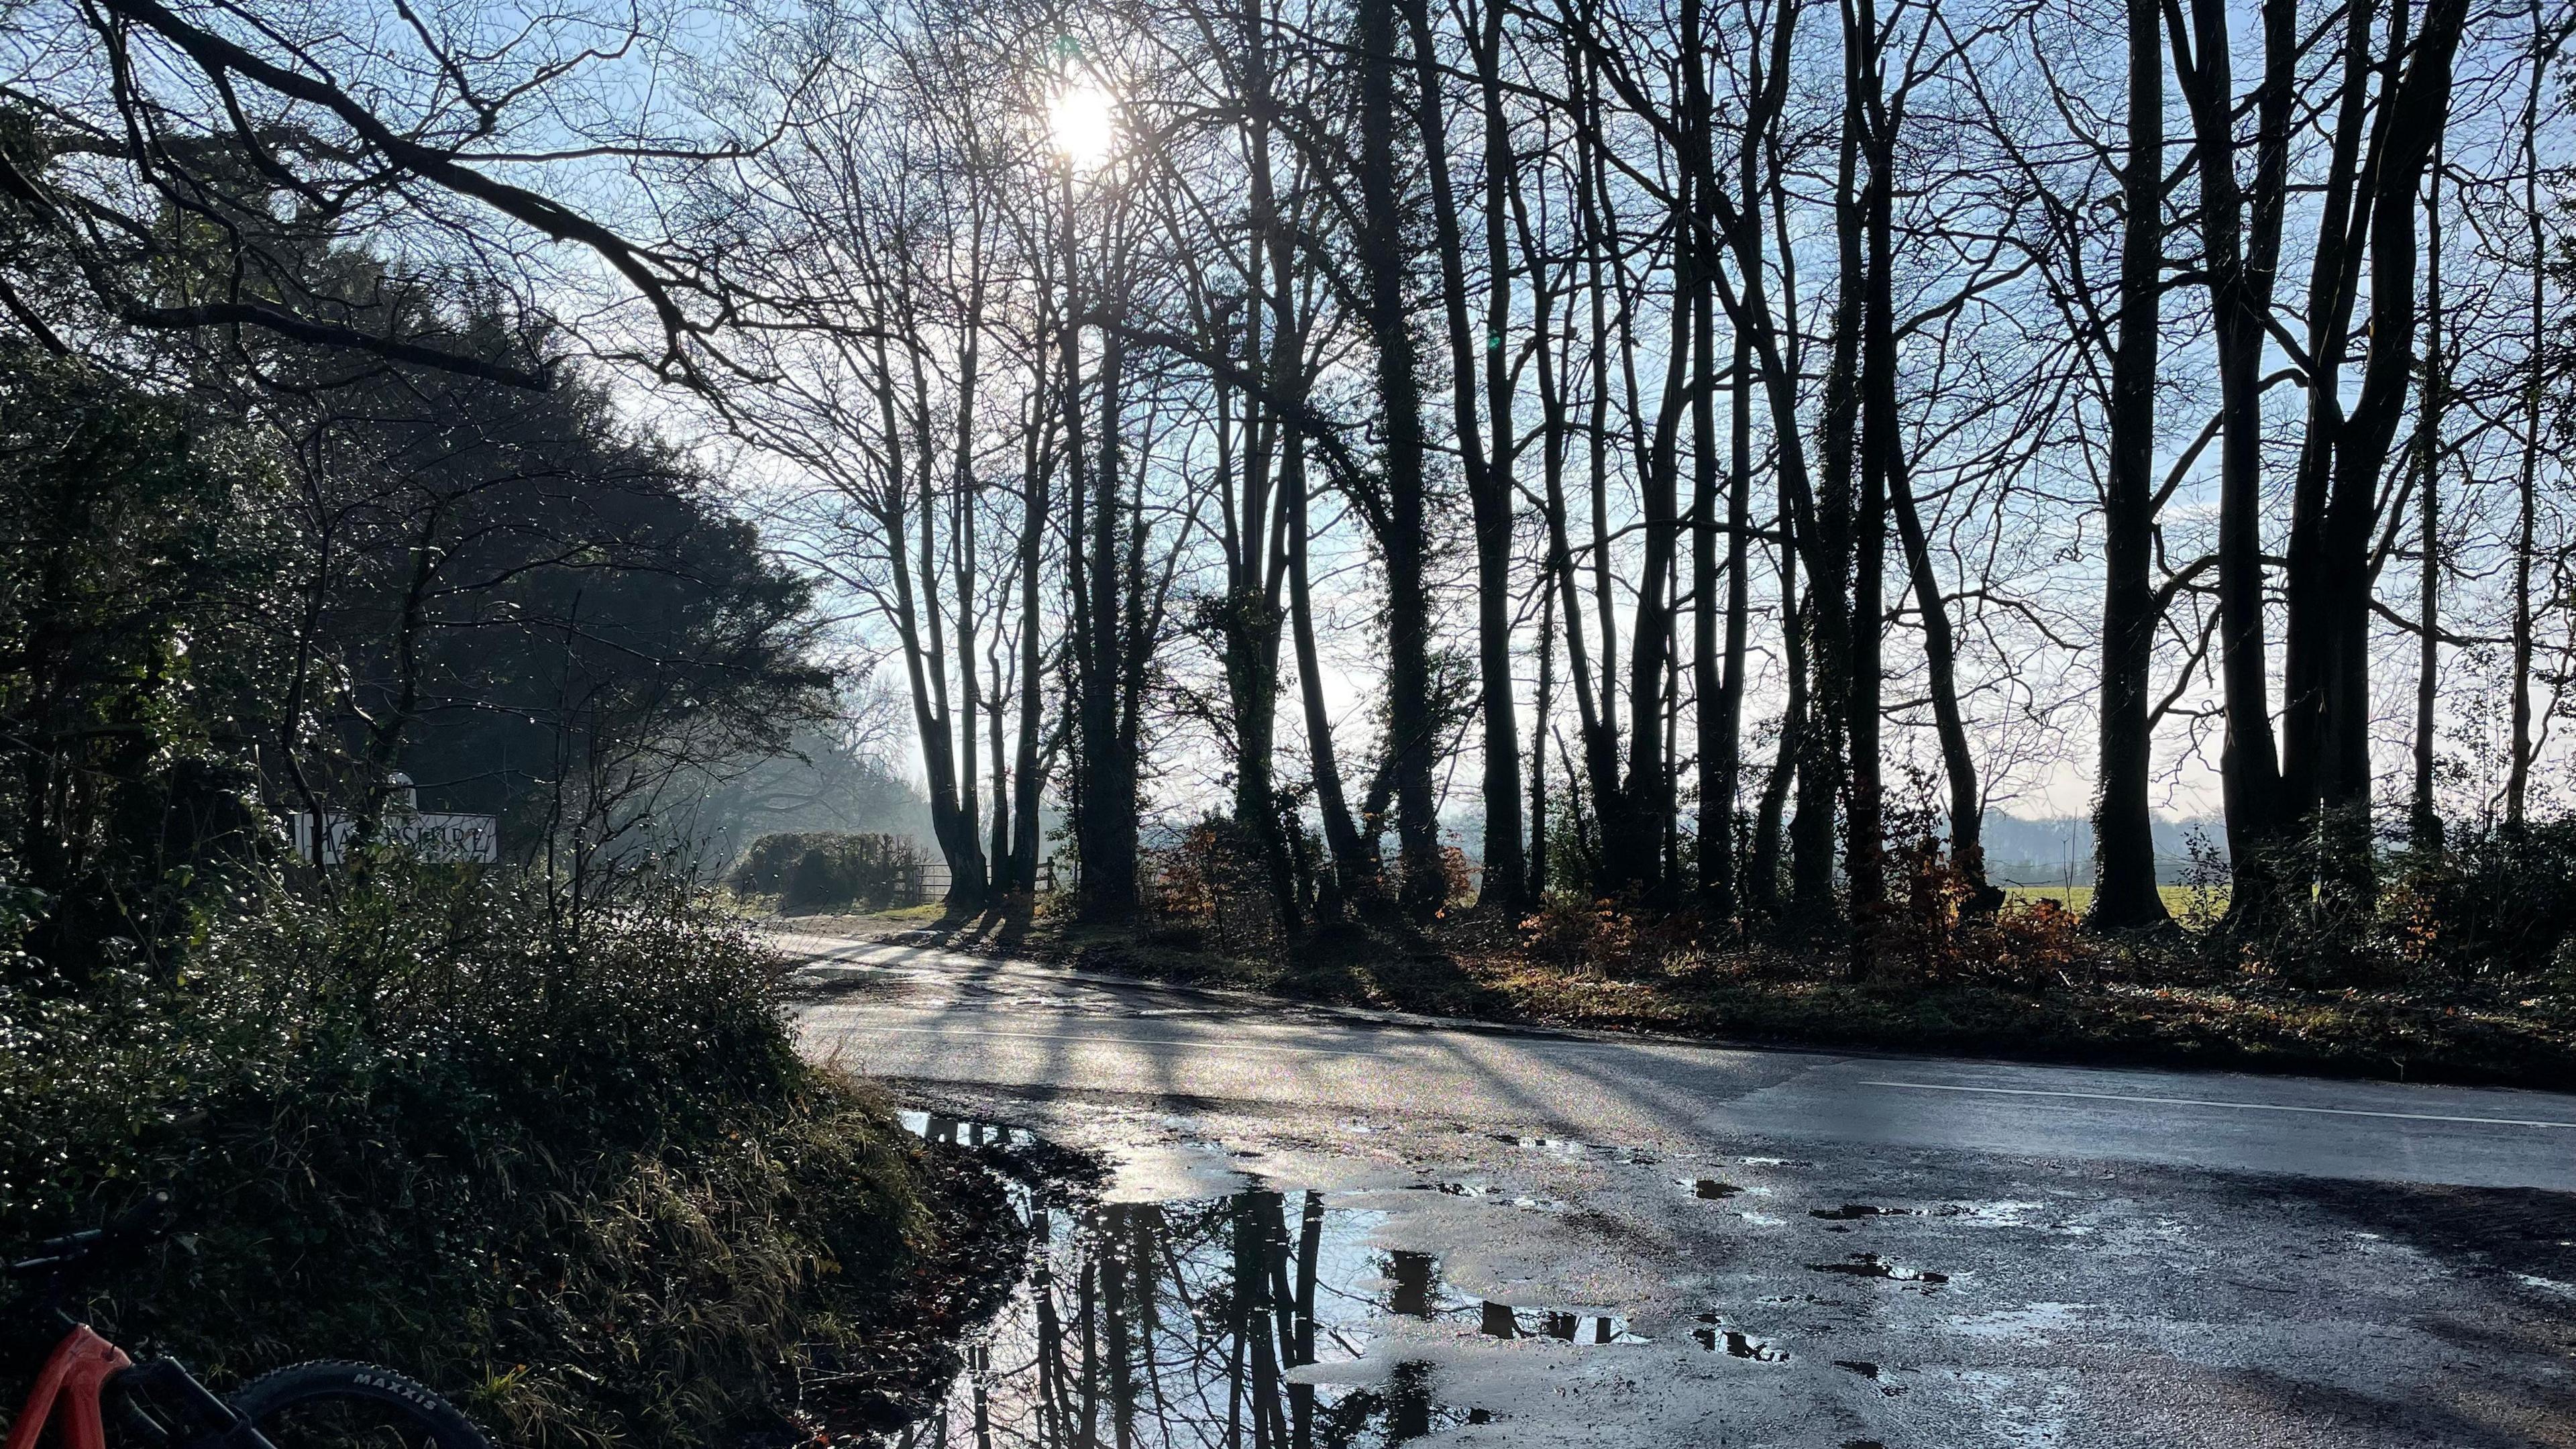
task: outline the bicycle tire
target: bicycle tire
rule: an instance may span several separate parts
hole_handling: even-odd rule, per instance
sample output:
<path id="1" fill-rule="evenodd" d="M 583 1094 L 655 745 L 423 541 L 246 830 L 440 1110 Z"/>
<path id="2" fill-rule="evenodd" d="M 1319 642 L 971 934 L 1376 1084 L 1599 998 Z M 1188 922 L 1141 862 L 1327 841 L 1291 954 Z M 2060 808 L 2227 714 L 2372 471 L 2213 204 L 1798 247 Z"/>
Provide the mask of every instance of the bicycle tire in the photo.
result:
<path id="1" fill-rule="evenodd" d="M 278 1449 L 494 1449 L 484 1434 L 446 1399 L 407 1376 L 375 1365 L 349 1361 L 316 1361 L 275 1370 L 247 1384 L 227 1399 L 228 1404 L 252 1423 Z"/>

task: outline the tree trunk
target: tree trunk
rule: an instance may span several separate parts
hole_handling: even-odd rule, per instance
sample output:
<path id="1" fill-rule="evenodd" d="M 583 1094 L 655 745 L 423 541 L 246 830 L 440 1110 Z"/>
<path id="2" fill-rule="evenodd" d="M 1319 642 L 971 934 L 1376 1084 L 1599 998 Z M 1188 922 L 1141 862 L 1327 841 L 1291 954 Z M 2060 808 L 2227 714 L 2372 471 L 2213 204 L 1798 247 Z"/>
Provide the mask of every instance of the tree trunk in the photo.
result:
<path id="1" fill-rule="evenodd" d="M 2536 552 L 2537 476 L 2541 450 L 2542 404 L 2547 369 L 2546 246 L 2539 182 L 2537 135 L 2548 67 L 2565 32 L 2547 30 L 2543 12 L 2535 8 L 2530 77 L 2522 119 L 2524 212 L 2529 252 L 2528 376 L 2523 407 L 2523 454 L 2517 480 L 2517 517 L 2512 576 L 2513 600 L 2511 626 L 2509 752 L 2504 801 L 2504 826 L 2518 832 L 2525 824 L 2530 773 L 2535 751 L 2532 700 L 2536 624 L 2532 588 Z"/>
<path id="2" fill-rule="evenodd" d="M 1582 162 L 1577 211 L 1586 257 L 1591 375 L 1586 432 L 1593 606 L 1599 622 L 1598 698 L 1583 725 L 1583 756 L 1596 818 L 1606 821 L 1622 810 L 1618 761 L 1617 612 L 1608 521 L 1608 458 L 1611 346 L 1607 312 L 1609 289 L 1604 280 L 1604 259 L 1617 248 L 1607 204 L 1608 164 L 1600 135 L 1599 69 L 1587 58 L 1576 71 L 1587 80 L 1582 89 L 1583 119 L 1577 130 L 1578 156 Z M 1567 621 L 1572 630 L 1579 618 L 1569 597 Z M 1580 648 L 1569 654 L 1579 665 Z"/>
<path id="3" fill-rule="evenodd" d="M 1404 295 L 1406 267 L 1395 151 L 1398 0 L 1365 0 L 1359 11 L 1362 211 L 1361 260 L 1367 288 L 1367 322 L 1376 355 L 1376 381 L 1384 419 L 1384 466 L 1390 529 L 1382 541 L 1388 591 L 1388 715 L 1399 841 L 1399 901 L 1409 913 L 1426 918 L 1443 903 L 1447 889 L 1438 847 L 1432 773 L 1435 750 L 1430 713 L 1429 615 L 1425 587 L 1424 437 L 1415 350 Z"/>
<path id="4" fill-rule="evenodd" d="M 1292 432 L 1284 442 L 1281 484 L 1287 515 L 1289 611 L 1314 788 L 1333 868 L 1319 909 L 1336 919 L 1352 902 L 1373 900 L 1379 892 L 1377 855 L 1357 828 L 1347 804 L 1327 710 L 1316 634 L 1308 551 L 1309 535 L 1302 433 Z"/>
<path id="5" fill-rule="evenodd" d="M 1013 890 L 1015 857 L 1010 830 L 1011 809 L 1009 768 L 1005 751 L 1004 721 L 1006 690 L 999 652 L 990 658 L 991 704 L 987 712 L 992 773 L 991 843 L 989 853 L 993 875 L 992 894 L 997 898 Z"/>
<path id="6" fill-rule="evenodd" d="M 1821 423 L 1822 476 L 1810 546 L 1809 660 L 1813 675 L 1797 780 L 1797 810 L 1790 829 L 1793 911 L 1801 931 L 1818 934 L 1839 916 L 1834 887 L 1837 810 L 1843 795 L 1853 664 L 1850 647 L 1855 631 L 1850 591 L 1857 484 L 1857 442 L 1861 383 L 1859 354 L 1867 273 L 1858 171 L 1862 124 L 1858 111 L 1861 38 L 1846 9 L 1843 41 L 1846 94 L 1838 152 L 1835 220 L 1839 266 Z"/>
<path id="7" fill-rule="evenodd" d="M 2412 847 L 2425 861 L 2438 857 L 2445 847 L 2444 828 L 2437 808 L 2435 787 L 2441 566 L 2440 465 L 2443 417 L 2448 385 L 2442 285 L 2441 146 L 2437 143 L 2431 178 L 2424 204 L 2427 245 L 2426 359 L 2423 369 L 2415 448 L 2419 482 L 2419 530 L 2418 673 L 2416 682 L 2409 836 Z"/>
<path id="8" fill-rule="evenodd" d="M 1606 771 L 1598 757 L 1610 732 L 1603 721 L 1583 613 L 1582 595 L 1573 563 L 1564 486 L 1564 462 L 1570 430 L 1567 421 L 1568 407 L 1549 349 L 1542 347 L 1537 355 L 1544 435 L 1543 497 L 1549 566 L 1556 601 L 1562 608 L 1569 677 L 1575 693 L 1578 733 L 1586 756 L 1580 764 L 1569 760 L 1569 769 L 1581 768 L 1596 784 Z"/>
<path id="9" fill-rule="evenodd" d="M 2127 0 L 2129 154 L 2122 178 L 2124 206 L 2117 334 L 2112 363 L 2104 538 L 2103 656 L 2095 835 L 2095 887 L 2086 922 L 2096 930 L 2141 930 L 2170 923 L 2156 880 L 2150 789 L 2154 645 L 2160 612 L 2151 578 L 2155 527 L 2155 383 L 2158 363 L 2163 246 L 2164 64 L 2158 0 Z"/>
<path id="10" fill-rule="evenodd" d="M 982 217 L 975 216 L 969 248 L 977 265 L 970 285 L 958 366 L 958 407 L 952 443 L 952 482 L 950 546 L 954 555 L 960 695 L 958 787 L 961 840 L 975 842 L 981 819 L 977 727 L 983 704 L 978 684 L 976 638 L 977 499 L 980 489 L 974 472 L 975 407 L 986 284 L 983 268 Z M 962 861 L 952 862 L 948 901 L 955 906 L 979 907 L 990 895 L 989 869 L 1000 864 L 998 856 L 989 859 L 979 841 Z"/>
<path id="11" fill-rule="evenodd" d="M 938 624 L 930 459 L 927 454 L 928 431 L 920 415 L 921 388 L 915 387 L 914 452 L 909 462 L 900 444 L 895 381 L 887 360 L 883 338 L 873 348 L 874 374 L 871 383 L 887 445 L 884 486 L 868 504 L 885 538 L 898 649 L 903 659 L 917 736 L 923 755 L 933 835 L 954 882 L 982 859 L 976 821 L 960 815 L 953 731 Z M 909 496 L 917 488 L 920 495 L 920 572 L 914 572 Z"/>
<path id="12" fill-rule="evenodd" d="M 1665 376 L 1640 491 L 1644 541 L 1629 656 L 1629 754 L 1617 813 L 1604 808 L 1606 885 L 1660 891 L 1666 882 L 1661 848 L 1672 813 L 1670 772 L 1666 756 L 1667 682 L 1674 641 L 1673 608 L 1669 586 L 1676 558 L 1679 431 L 1689 385 L 1693 295 L 1699 284 L 1688 241 L 1690 185 L 1685 171 L 1674 213 L 1679 235 L 1674 259 Z"/>
<path id="13" fill-rule="evenodd" d="M 1136 875 L 1136 779 L 1119 705 L 1126 681 L 1119 526 L 1122 329 L 1104 325 L 1098 376 L 1102 429 L 1097 464 L 1084 477 L 1082 398 L 1079 378 L 1081 309 L 1068 301 L 1059 341 L 1072 495 L 1078 501 L 1075 571 L 1083 581 L 1077 612 L 1082 641 L 1077 655 L 1078 723 L 1076 838 L 1080 869 L 1078 912 L 1086 922 L 1116 922 L 1132 917 L 1138 902 Z M 1074 196 L 1069 162 L 1063 179 L 1063 266 L 1069 293 L 1076 277 Z"/>
<path id="14" fill-rule="evenodd" d="M 1983 800 L 1957 687 L 1955 635 L 1944 596 L 1911 490 L 1910 471 L 1902 458 L 1897 458 L 1889 473 L 1889 494 L 1912 590 L 1924 625 L 1927 680 L 1948 791 L 1949 854 L 1951 865 L 1970 889 L 1969 910 L 1988 915 L 2002 904 L 2002 893 L 1987 883 L 1981 837 Z"/>
<path id="15" fill-rule="evenodd" d="M 1512 183 L 1512 151 L 1502 92 L 1503 4 L 1486 0 L 1478 58 L 1483 110 L 1484 170 L 1484 225 L 1488 280 L 1483 357 L 1490 446 L 1482 469 L 1470 476 L 1483 485 L 1471 498 L 1477 540 L 1479 657 L 1484 719 L 1484 792 L 1486 807 L 1484 866 L 1480 897 L 1516 909 L 1536 897 L 1535 866 L 1524 865 L 1523 822 L 1518 804 L 1520 750 L 1511 657 L 1514 466 L 1517 454 L 1513 376 L 1504 340 L 1511 317 L 1511 270 L 1504 199 Z"/>
<path id="16" fill-rule="evenodd" d="M 1043 847 L 1040 820 L 1043 792 L 1040 756 L 1044 696 L 1042 582 L 1044 540 L 1051 505 L 1047 491 L 1051 462 L 1040 439 L 1041 424 L 1032 418 L 1023 452 L 1023 501 L 1018 564 L 1020 575 L 1019 693 L 1013 807 L 1013 850 L 1010 889 L 1035 892 Z M 1033 386 L 1042 398 L 1046 382 L 1042 353 Z"/>
<path id="17" fill-rule="evenodd" d="M 1529 838 L 1527 892 L 1532 901 L 1543 899 L 1550 886 L 1550 856 L 1548 843 L 1547 746 L 1554 706 L 1556 610 L 1556 591 L 1550 586 L 1542 588 L 1533 743 L 1529 752 L 1528 811 Z"/>
<path id="18" fill-rule="evenodd" d="M 2257 120 L 2256 178 L 2249 194 L 2234 172 L 2234 101 L 2226 0 L 2191 0 L 2191 34 L 2181 33 L 2181 12 L 2174 11 L 2176 53 L 2198 50 L 2183 78 L 2198 147 L 2202 234 L 2222 404 L 2218 572 L 2220 672 L 2226 720 L 2222 777 L 2233 882 L 2228 916 L 2235 925 L 2258 925 L 2274 918 L 2281 903 L 2281 783 L 2268 699 L 2261 481 L 2261 369 L 2278 247 L 2295 58 L 2296 0 L 2263 0 L 2266 75 L 2254 101 Z"/>
<path id="19" fill-rule="evenodd" d="M 2282 726 L 2282 823 L 2286 833 L 2315 844 L 2330 764 L 2326 696 L 2339 625 L 2333 611 L 2340 588 L 2334 575 L 2341 562 L 2328 539 L 2336 450 L 2343 424 L 2341 382 L 2364 243 L 2355 220 L 2356 197 L 2364 218 L 2370 207 L 2362 149 L 2369 94 L 2373 0 L 2353 0 L 2345 12 L 2341 98 L 2325 173 L 2308 300 L 2307 424 L 2295 479 L 2283 585 L 2285 603 Z M 2381 105 L 2379 129 L 2385 131 L 2387 106 Z M 2402 43 L 2392 32 L 2392 52 Z M 2402 2 L 2395 23 L 2403 25 Z M 2373 138 L 2372 161 L 2380 148 Z"/>
<path id="20" fill-rule="evenodd" d="M 1476 605 L 1481 715 L 1484 732 L 1482 800 L 1486 816 L 1483 890 L 1502 906 L 1517 904 L 1523 892 L 1516 708 L 1511 674 L 1509 573 L 1512 520 L 1508 485 L 1497 466 L 1509 428 L 1507 395 L 1495 417 L 1496 443 L 1492 455 L 1485 450 L 1478 418 L 1478 357 L 1469 315 L 1462 223 L 1448 164 L 1448 146 L 1435 41 L 1424 0 L 1408 0 L 1406 16 L 1412 39 L 1416 89 L 1415 120 L 1426 154 L 1443 308 L 1449 343 L 1454 437 L 1467 487 L 1475 529 L 1478 578 Z M 1491 131 L 1501 124 L 1498 79 L 1491 74 L 1483 43 L 1499 44 L 1499 7 L 1488 6 L 1488 36 L 1480 36 L 1475 57 L 1487 97 L 1485 151 L 1489 183 L 1497 164 L 1492 153 L 1506 142 Z M 1492 350 L 1501 350 L 1500 326 L 1508 317 L 1509 276 L 1502 252 L 1500 207 L 1487 205 L 1486 247 L 1497 264 L 1488 288 L 1499 297 L 1488 304 Z"/>
<path id="21" fill-rule="evenodd" d="M 1846 859 L 1853 932 L 1852 965 L 1857 974 L 1872 967 L 1885 895 L 1881 718 L 1883 687 L 1884 587 L 1888 505 L 1902 453 L 1898 419 L 1892 285 L 1892 200 L 1897 109 L 1884 98 L 1883 55 L 1874 0 L 1856 0 L 1857 118 L 1861 125 L 1870 176 L 1862 205 L 1866 276 L 1861 315 L 1861 425 L 1860 491 L 1854 522 L 1848 721 L 1850 757 Z"/>
<path id="22" fill-rule="evenodd" d="M 2365 908 L 2377 899 L 2371 807 L 2369 666 L 2372 531 L 2379 509 L 2379 487 L 2402 414 L 2415 360 L 2417 238 L 2414 224 L 2421 179 L 2446 118 L 2452 83 L 2452 61 L 2466 18 L 2467 0 L 2431 0 L 2401 77 L 2393 59 L 2402 49 L 2402 21 L 2392 21 L 2390 80 L 2368 217 L 2371 256 L 2369 348 L 2360 392 L 2339 440 L 2325 532 L 2335 632 L 2324 672 L 2325 702 L 2320 795 L 2326 842 L 2324 883 L 2351 905 Z"/>
<path id="23" fill-rule="evenodd" d="M 1735 867 L 1736 817 L 1741 785 L 1743 703 L 1747 680 L 1749 613 L 1749 509 L 1752 466 L 1751 435 L 1751 350 L 1740 327 L 1735 332 L 1730 376 L 1731 452 L 1727 487 L 1726 610 L 1723 670 L 1714 720 L 1703 717 L 1701 751 L 1715 756 L 1715 764 L 1704 777 L 1702 806 L 1704 859 L 1713 835 L 1719 865 L 1710 909 L 1721 924 L 1741 918 L 1744 897 Z"/>
<path id="24" fill-rule="evenodd" d="M 1754 836 L 1747 869 L 1753 901 L 1776 917 L 1779 913 L 1783 822 L 1799 762 L 1804 757 L 1810 674 L 1806 660 L 1807 616 L 1813 609 L 1812 598 L 1801 599 L 1797 586 L 1797 551 L 1784 547 L 1781 557 L 1784 673 L 1788 681 L 1774 757 L 1757 802 Z"/>
<path id="25" fill-rule="evenodd" d="M 1696 890 L 1703 910 L 1713 923 L 1733 914 L 1732 797 L 1732 726 L 1726 719 L 1726 682 L 1720 675 L 1717 614 L 1720 532 L 1717 516 L 1719 460 L 1715 412 L 1716 371 L 1714 274 L 1719 264 L 1714 218 L 1714 170 L 1702 167 L 1686 232 L 1700 269 L 1692 291 L 1692 461 L 1692 667 L 1698 796 Z M 1713 148 L 1715 139 L 1704 49 L 1701 0 L 1687 0 L 1683 8 L 1685 123 L 1695 151 Z M 1734 347 L 1738 369 L 1731 374 L 1732 400 L 1740 404 L 1745 386 L 1741 337 Z M 1741 533 L 1730 527 L 1724 547 L 1735 549 Z"/>

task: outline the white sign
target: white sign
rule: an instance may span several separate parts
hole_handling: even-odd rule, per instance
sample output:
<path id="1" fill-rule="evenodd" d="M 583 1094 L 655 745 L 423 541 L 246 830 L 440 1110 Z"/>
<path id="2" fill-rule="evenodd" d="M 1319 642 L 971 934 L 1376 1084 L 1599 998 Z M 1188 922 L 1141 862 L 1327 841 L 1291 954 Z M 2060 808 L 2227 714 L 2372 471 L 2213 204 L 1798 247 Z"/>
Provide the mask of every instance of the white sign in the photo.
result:
<path id="1" fill-rule="evenodd" d="M 497 817 L 483 814 L 420 813 L 389 811 L 379 824 L 379 840 L 403 848 L 419 859 L 439 863 L 498 862 Z M 346 847 L 356 833 L 356 823 L 347 816 L 325 815 L 318 863 L 329 866 L 342 863 Z M 297 855 L 308 861 L 317 860 L 313 835 L 313 815 L 298 812 L 293 818 Z"/>

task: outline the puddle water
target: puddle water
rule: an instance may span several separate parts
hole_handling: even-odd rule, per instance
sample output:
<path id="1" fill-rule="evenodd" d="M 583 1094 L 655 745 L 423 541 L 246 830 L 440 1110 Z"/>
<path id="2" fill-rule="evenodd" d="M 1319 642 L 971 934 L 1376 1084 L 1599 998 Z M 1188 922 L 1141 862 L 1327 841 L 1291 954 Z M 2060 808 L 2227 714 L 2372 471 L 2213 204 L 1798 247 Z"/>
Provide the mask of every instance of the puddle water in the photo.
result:
<path id="1" fill-rule="evenodd" d="M 1740 1194 L 1745 1190 L 1741 1186 L 1714 1179 L 1702 1178 L 1682 1185 L 1691 1189 L 1697 1198 L 1712 1200 L 1720 1200 Z"/>
<path id="2" fill-rule="evenodd" d="M 1403 1362 L 1374 1384 L 1321 1383 L 1386 1336 L 1390 1318 L 1409 1318 L 1496 1340 L 1545 1339 L 1588 1347 L 1648 1344 L 1621 1316 L 1582 1309 L 1508 1304 L 1462 1293 L 1445 1283 L 1434 1255 L 1376 1246 L 1386 1213 L 1314 1192 L 1255 1190 L 1179 1202 L 1069 1206 L 1040 1189 L 1014 1197 L 1032 1236 L 1031 1270 L 994 1318 L 964 1345 L 966 1365 L 937 1410 L 891 1440 L 906 1449 L 1222 1442 L 1299 1449 L 1393 1445 L 1495 1417 L 1475 1405 L 1437 1402 L 1428 1365 Z M 931 1139 L 974 1145 L 1034 1142 L 1024 1130 L 910 1111 L 904 1125 Z M 1482 1196 L 1464 1184 L 1423 1184 L 1459 1196 Z"/>
<path id="3" fill-rule="evenodd" d="M 1499 1133 L 1494 1135 L 1494 1139 L 1506 1145 L 1542 1151 L 1556 1155 L 1578 1157 L 1587 1155 L 1597 1150 L 1584 1143 L 1556 1138 Z"/>
<path id="4" fill-rule="evenodd" d="M 1584 1314 L 1557 1310 L 1521 1308 L 1487 1300 L 1478 1302 L 1479 1331 L 1489 1337 L 1504 1339 L 1545 1337 L 1576 1344 L 1643 1344 L 1651 1341 L 1630 1331 L 1623 1316 Z"/>
<path id="5" fill-rule="evenodd" d="M 1885 1216 L 1922 1216 L 1920 1209 L 1879 1207 L 1865 1204 L 1847 1203 L 1835 1208 L 1810 1210 L 1810 1216 L 1820 1219 L 1845 1221 L 1862 1220 Z"/>
<path id="6" fill-rule="evenodd" d="M 973 1148 L 988 1146 L 1022 1148 L 1034 1145 L 1036 1136 L 1028 1131 L 934 1112 L 904 1110 L 897 1113 L 903 1128 L 929 1140 Z"/>
<path id="7" fill-rule="evenodd" d="M 1699 1321 L 1708 1325 L 1693 1330 L 1691 1336 L 1704 1350 L 1712 1352 L 1722 1351 L 1735 1358 L 1770 1363 L 1788 1362 L 1790 1356 L 1786 1350 L 1768 1341 L 1738 1330 L 1719 1327 L 1717 1314 L 1702 1314 Z"/>
<path id="8" fill-rule="evenodd" d="M 1811 1263 L 1804 1266 L 1814 1271 L 1935 1286 L 1949 1282 L 1947 1274 L 1888 1263 L 1874 1253 L 1855 1254 L 1848 1261 L 1833 1263 Z"/>
<path id="9" fill-rule="evenodd" d="M 1488 1200 L 1538 1212 L 1560 1212 L 1566 1205 L 1555 1199 L 1523 1194 L 1506 1198 L 1501 1196 L 1501 1190 L 1486 1184 L 1445 1181 L 1411 1183 L 1408 1190 L 1435 1191 L 1443 1195 Z"/>

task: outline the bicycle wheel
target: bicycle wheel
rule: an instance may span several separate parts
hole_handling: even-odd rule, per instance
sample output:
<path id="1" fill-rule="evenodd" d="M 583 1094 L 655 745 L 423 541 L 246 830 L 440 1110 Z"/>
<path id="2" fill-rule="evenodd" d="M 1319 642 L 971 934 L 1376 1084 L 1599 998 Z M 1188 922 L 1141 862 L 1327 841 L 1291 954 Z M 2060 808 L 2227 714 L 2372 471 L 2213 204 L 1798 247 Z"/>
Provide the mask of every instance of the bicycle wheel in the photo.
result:
<path id="1" fill-rule="evenodd" d="M 483 1434 L 454 1407 L 430 1389 L 399 1373 L 361 1362 L 313 1362 L 277 1370 L 249 1383 L 226 1401 L 278 1449 L 493 1449 Z"/>

